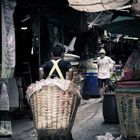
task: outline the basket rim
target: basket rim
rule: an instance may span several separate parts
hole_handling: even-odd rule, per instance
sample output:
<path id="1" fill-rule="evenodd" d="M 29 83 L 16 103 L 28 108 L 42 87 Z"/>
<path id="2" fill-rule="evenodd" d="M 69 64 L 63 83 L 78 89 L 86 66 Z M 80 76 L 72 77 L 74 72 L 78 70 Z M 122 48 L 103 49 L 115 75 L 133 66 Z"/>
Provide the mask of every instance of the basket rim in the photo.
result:
<path id="1" fill-rule="evenodd" d="M 133 93 L 139 93 L 140 95 L 140 88 L 117 88 L 115 91 L 116 94 L 123 93 L 133 94 L 131 93 L 135 94 Z"/>

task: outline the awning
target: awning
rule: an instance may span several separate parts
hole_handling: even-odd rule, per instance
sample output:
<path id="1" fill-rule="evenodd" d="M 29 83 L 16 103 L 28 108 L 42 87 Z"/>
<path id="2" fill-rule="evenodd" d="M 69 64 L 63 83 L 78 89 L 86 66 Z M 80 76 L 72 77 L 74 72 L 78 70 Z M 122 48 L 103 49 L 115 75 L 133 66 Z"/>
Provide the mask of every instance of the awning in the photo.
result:
<path id="1" fill-rule="evenodd" d="M 18 3 L 15 9 L 14 15 L 15 25 L 16 26 L 22 22 L 20 21 L 23 21 L 27 19 L 27 15 L 31 18 L 36 20 L 39 14 L 42 21 L 49 23 L 52 23 L 53 25 L 62 27 L 63 24 L 64 29 L 74 32 L 79 32 L 77 33 L 89 31 L 88 30 L 93 26 L 91 25 L 101 25 L 110 22 L 114 13 L 106 11 L 100 12 L 95 12 L 91 13 L 87 12 L 83 12 L 73 9 L 72 7 L 66 6 L 59 8 L 61 7 L 47 7 L 47 5 L 46 4 L 43 8 L 42 4 L 39 11 L 35 6 L 31 8 L 29 6 L 25 7 L 23 7 L 21 3 Z"/>
<path id="2" fill-rule="evenodd" d="M 107 10 L 111 10 L 116 9 L 123 6 L 129 2 L 131 0 L 68 0 L 69 4 L 69 6 L 75 9 L 80 11 L 93 12 L 97 12 Z"/>
<path id="3" fill-rule="evenodd" d="M 102 26 L 101 27 L 109 32 L 117 34 L 121 34 L 128 35 L 132 37 L 136 37 L 140 38 L 140 19 L 135 18 L 130 16 L 119 16 L 115 18 L 111 23 L 107 24 L 105 24 Z"/>

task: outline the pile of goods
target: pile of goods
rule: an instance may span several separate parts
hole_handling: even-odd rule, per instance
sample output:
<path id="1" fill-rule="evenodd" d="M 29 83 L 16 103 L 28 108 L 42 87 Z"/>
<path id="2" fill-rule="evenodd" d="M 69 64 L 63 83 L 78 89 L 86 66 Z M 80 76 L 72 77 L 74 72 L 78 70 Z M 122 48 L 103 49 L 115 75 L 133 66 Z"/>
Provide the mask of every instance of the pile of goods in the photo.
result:
<path id="1" fill-rule="evenodd" d="M 140 80 L 140 50 L 138 49 L 136 50 L 134 50 L 130 57 L 128 59 L 126 63 L 123 71 L 122 78 L 121 80 Z"/>
<path id="2" fill-rule="evenodd" d="M 96 140 L 121 140 L 121 136 L 116 138 L 110 133 L 108 132 L 107 131 L 105 135 L 102 135 L 96 136 Z"/>

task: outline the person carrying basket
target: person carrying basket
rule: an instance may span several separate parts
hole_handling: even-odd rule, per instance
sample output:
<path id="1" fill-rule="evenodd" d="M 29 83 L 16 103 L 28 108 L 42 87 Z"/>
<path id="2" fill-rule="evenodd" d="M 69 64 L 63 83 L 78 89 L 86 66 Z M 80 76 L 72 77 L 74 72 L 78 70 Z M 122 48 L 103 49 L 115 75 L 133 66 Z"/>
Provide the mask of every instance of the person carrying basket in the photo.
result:
<path id="1" fill-rule="evenodd" d="M 39 79 L 42 80 L 40 79 L 52 78 L 52 79 L 57 77 L 58 78 L 63 79 L 72 80 L 72 75 L 73 71 L 72 66 L 69 62 L 64 60 L 63 57 L 63 53 L 64 55 L 65 50 L 62 46 L 58 44 L 59 45 L 56 45 L 51 48 L 51 52 L 52 58 L 51 60 L 47 61 L 42 65 L 40 66 L 39 71 Z M 72 133 L 70 133 L 66 139 L 69 140 L 73 140 L 72 135 Z M 55 140 L 63 139 L 58 137 L 54 138 L 49 137 L 46 139 L 52 140 L 57 139 Z M 38 139 L 40 140 L 43 138 Z"/>
<path id="2" fill-rule="evenodd" d="M 71 80 L 72 78 L 72 68 L 71 64 L 63 59 L 63 55 L 65 51 L 65 50 L 62 46 L 58 44 L 58 45 L 53 46 L 51 50 L 52 59 L 48 61 L 47 61 L 42 65 L 40 66 L 39 71 L 39 79 L 47 78 L 51 78 L 58 77 L 61 79 L 67 79 Z M 66 77 L 66 73 L 69 72 L 69 78 Z"/>

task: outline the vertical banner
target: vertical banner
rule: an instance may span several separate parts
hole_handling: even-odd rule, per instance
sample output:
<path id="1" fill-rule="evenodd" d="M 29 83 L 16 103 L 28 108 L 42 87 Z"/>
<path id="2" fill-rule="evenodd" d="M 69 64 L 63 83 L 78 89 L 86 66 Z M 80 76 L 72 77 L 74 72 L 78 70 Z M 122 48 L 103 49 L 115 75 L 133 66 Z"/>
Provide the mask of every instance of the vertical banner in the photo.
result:
<path id="1" fill-rule="evenodd" d="M 2 70 L 1 77 L 4 78 L 12 78 L 14 74 L 15 62 L 15 34 L 13 18 L 13 14 L 16 4 L 15 0 L 2 0 L 2 9 L 1 7 L 2 11 Z"/>

